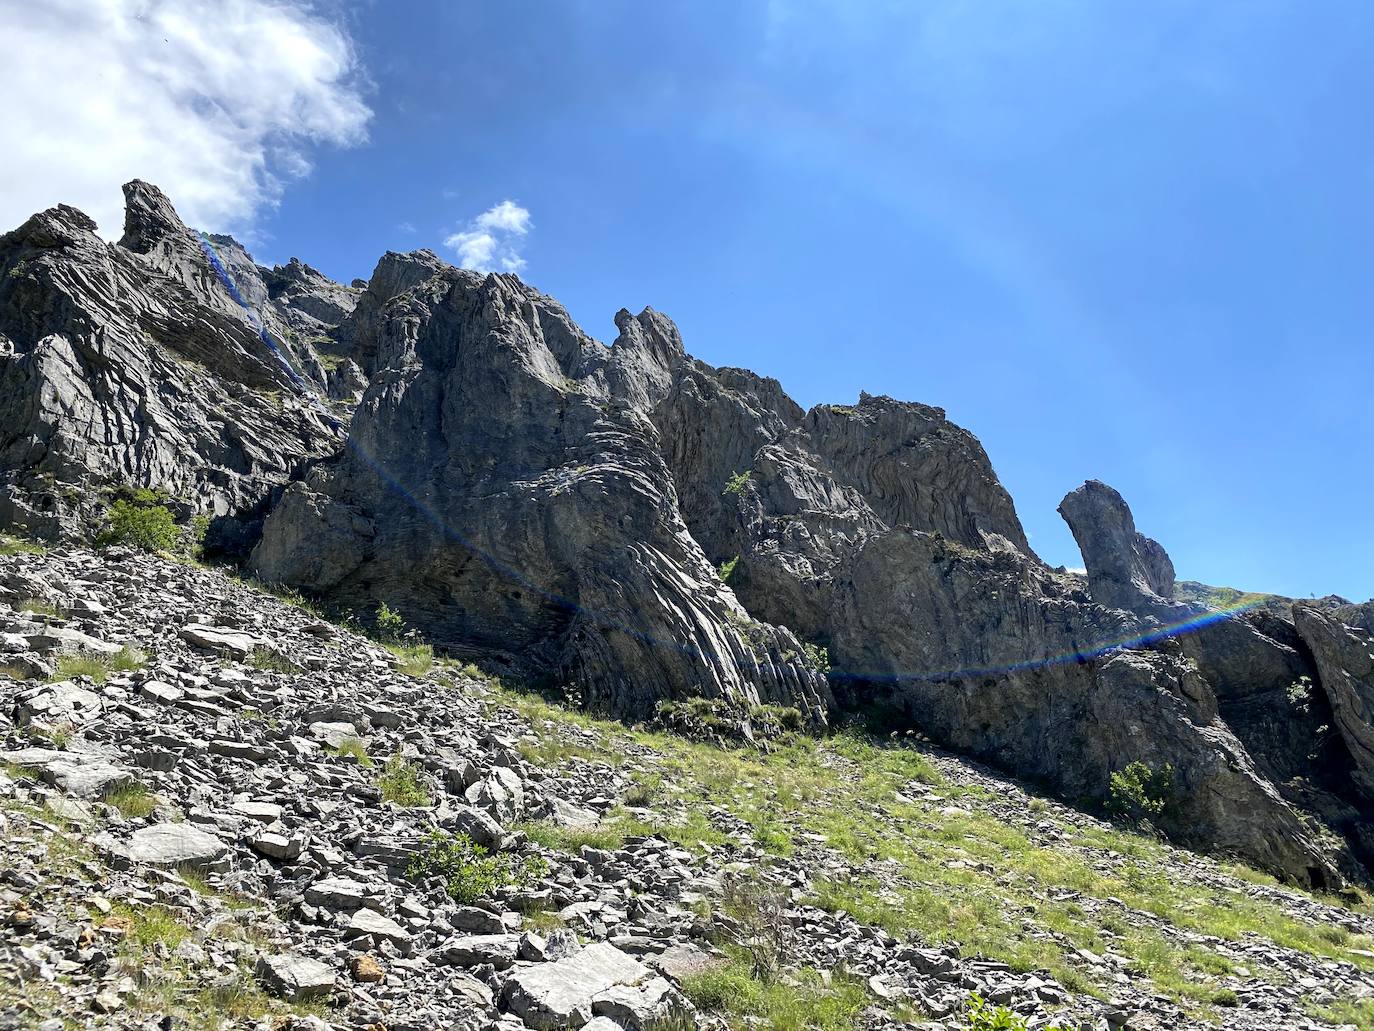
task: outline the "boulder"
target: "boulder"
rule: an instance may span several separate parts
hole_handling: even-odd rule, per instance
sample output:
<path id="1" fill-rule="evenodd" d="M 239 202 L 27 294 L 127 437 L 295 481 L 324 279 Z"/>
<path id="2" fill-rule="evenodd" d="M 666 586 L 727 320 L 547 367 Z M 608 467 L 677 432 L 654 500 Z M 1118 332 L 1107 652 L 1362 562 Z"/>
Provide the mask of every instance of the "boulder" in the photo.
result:
<path id="1" fill-rule="evenodd" d="M 503 970 L 512 966 L 517 958 L 521 935 L 508 933 L 458 936 L 448 939 L 437 950 L 440 958 L 444 961 L 458 966 L 471 967 L 481 964 L 490 964 L 498 970 Z"/>
<path id="2" fill-rule="evenodd" d="M 185 823 L 161 823 L 136 830 L 126 842 L 121 842 L 109 835 L 102 836 L 98 842 L 107 852 L 129 864 L 166 868 L 188 867 L 201 872 L 209 872 L 227 869 L 229 848 L 222 840 L 207 832 Z"/>
<path id="3" fill-rule="evenodd" d="M 114 764 L 101 755 L 61 751 L 42 748 L 28 748 L 0 753 L 5 762 L 32 769 L 46 782 L 77 798 L 98 798 L 133 781 L 130 771 Z"/>
<path id="4" fill-rule="evenodd" d="M 103 711 L 103 704 L 99 695 L 73 681 L 64 681 L 24 691 L 16 698 L 15 719 L 18 726 L 25 726 L 35 721 L 47 723 L 60 722 L 75 724 L 84 724 L 96 719 Z"/>
<path id="5" fill-rule="evenodd" d="M 375 908 L 378 904 L 375 900 L 381 891 L 353 879 L 344 877 L 329 877 L 314 882 L 306 887 L 303 895 L 304 901 L 308 904 L 327 909 L 349 912 L 365 906 Z"/>
<path id="6" fill-rule="evenodd" d="M 201 624 L 190 624 L 181 628 L 180 636 L 193 646 L 210 651 L 226 653 L 240 660 L 246 659 L 256 650 L 267 646 L 267 642 L 251 633 L 230 628 L 208 626 Z"/>
<path id="7" fill-rule="evenodd" d="M 679 1027 L 691 1023 L 692 1006 L 664 977 L 654 977 L 641 983 L 632 985 L 618 984 L 595 995 L 592 1001 L 592 1010 L 595 1015 L 608 1017 L 625 1027 L 650 1028 L 668 1024 Z"/>
<path id="8" fill-rule="evenodd" d="M 594 1016 L 594 999 L 619 986 L 633 986 L 649 980 L 654 976 L 649 969 L 614 946 L 604 943 L 595 943 L 566 958 L 517 970 L 506 981 L 502 997 L 503 1005 L 537 1031 L 582 1027 Z M 609 1002 L 610 1008 L 622 1011 L 615 1002 Z"/>
<path id="9" fill-rule="evenodd" d="M 326 964 L 314 959 L 292 954 L 264 954 L 259 956 L 255 966 L 255 975 L 271 993 L 291 1002 L 303 1002 L 327 996 L 334 988 L 336 977 L 334 970 Z"/>
<path id="10" fill-rule="evenodd" d="M 472 806 L 487 810 L 500 824 L 510 824 L 522 819 L 525 810 L 524 789 L 519 776 L 508 768 L 499 766 L 491 769 L 488 774 L 467 788 L 464 796 Z"/>

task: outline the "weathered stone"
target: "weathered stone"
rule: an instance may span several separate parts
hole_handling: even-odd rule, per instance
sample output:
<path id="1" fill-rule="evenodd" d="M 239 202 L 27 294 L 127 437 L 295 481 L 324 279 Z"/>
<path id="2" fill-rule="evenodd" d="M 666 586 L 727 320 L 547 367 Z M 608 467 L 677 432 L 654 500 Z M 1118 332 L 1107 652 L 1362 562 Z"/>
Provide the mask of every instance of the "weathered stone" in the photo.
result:
<path id="1" fill-rule="evenodd" d="M 637 984 L 652 977 L 651 971 L 613 946 L 602 942 L 587 946 L 571 957 L 518 970 L 507 979 L 502 998 L 505 1006 L 537 1031 L 545 1031 L 585 1025 L 593 1017 L 593 998 L 617 986 Z"/>
<path id="2" fill-rule="evenodd" d="M 468 802 L 475 807 L 486 810 L 501 824 L 515 823 L 523 816 L 525 807 L 523 785 L 515 772 L 505 767 L 494 767 L 489 773 L 467 789 L 465 796 Z"/>
<path id="3" fill-rule="evenodd" d="M 438 954 L 444 961 L 459 966 L 470 967 L 487 962 L 499 970 L 508 968 L 516 961 L 521 935 L 501 933 L 462 936 L 449 939 L 439 947 Z"/>
<path id="4" fill-rule="evenodd" d="M 653 977 L 641 983 L 632 985 L 619 984 L 596 994 L 592 1001 L 593 1014 L 606 1016 L 626 1027 L 650 1027 L 690 1018 L 694 1007 L 663 977 Z"/>
<path id="5" fill-rule="evenodd" d="M 16 707 L 16 722 L 21 726 L 37 721 L 47 722 L 62 721 L 77 724 L 86 723 L 97 718 L 103 710 L 103 703 L 98 695 L 72 681 L 63 681 L 26 692 L 20 695 Z"/>
<path id="6" fill-rule="evenodd" d="M 272 993 L 292 1002 L 306 1001 L 328 995 L 334 988 L 336 976 L 332 968 L 318 960 L 291 954 L 259 955 L 255 968 L 255 974 Z"/>
<path id="7" fill-rule="evenodd" d="M 386 969 L 374 958 L 365 954 L 354 957 L 350 962 L 350 972 L 355 981 L 360 983 L 375 984 L 384 982 L 386 978 Z"/>
<path id="8" fill-rule="evenodd" d="M 268 858 L 283 862 L 292 862 L 300 857 L 304 844 L 304 836 L 300 834 L 287 835 L 269 830 L 261 830 L 247 836 L 246 842 L 256 852 Z"/>
<path id="9" fill-rule="evenodd" d="M 134 831 L 126 843 L 114 842 L 112 848 L 106 838 L 107 848 L 132 864 L 166 868 L 187 867 L 202 871 L 222 869 L 227 866 L 228 846 L 214 835 L 184 823 L 162 823 Z"/>
<path id="10" fill-rule="evenodd" d="M 247 659 L 256 649 L 266 646 L 266 642 L 250 633 L 228 628 L 207 626 L 200 624 L 189 624 L 181 629 L 180 636 L 193 646 L 215 652 L 223 652 L 239 659 Z"/>
<path id="11" fill-rule="evenodd" d="M 307 886 L 303 894 L 304 901 L 312 905 L 334 910 L 351 911 L 364 906 L 376 907 L 375 890 L 353 879 L 341 877 L 332 877 L 317 881 Z"/>
<path id="12" fill-rule="evenodd" d="M 347 933 L 348 937 L 370 936 L 376 939 L 390 941 L 396 944 L 408 943 L 412 935 L 392 920 L 370 909 L 362 908 L 354 912 L 348 924 Z"/>

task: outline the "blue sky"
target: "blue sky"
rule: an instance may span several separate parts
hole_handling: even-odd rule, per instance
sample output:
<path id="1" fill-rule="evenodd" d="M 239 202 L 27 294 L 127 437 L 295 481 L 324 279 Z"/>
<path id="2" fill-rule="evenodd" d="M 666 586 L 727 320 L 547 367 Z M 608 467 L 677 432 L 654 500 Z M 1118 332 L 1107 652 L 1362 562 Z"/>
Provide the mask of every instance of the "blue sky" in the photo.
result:
<path id="1" fill-rule="evenodd" d="M 427 246 L 455 259 L 450 239 L 507 199 L 529 215 L 504 237 L 526 280 L 561 300 L 592 335 L 609 341 L 616 309 L 652 306 L 674 317 L 697 357 L 775 375 L 801 403 L 853 402 L 861 389 L 938 405 L 982 439 L 1040 555 L 1052 563 L 1080 564 L 1055 504 L 1085 477 L 1109 481 L 1131 502 L 1140 528 L 1166 545 L 1182 577 L 1291 594 L 1374 595 L 1374 405 L 1370 405 L 1374 194 L 1374 5 L 1361 2 L 1286 3 L 1263 0 L 1139 4 L 1101 0 L 715 3 L 397 2 L 315 10 L 352 48 L 351 87 L 372 112 L 362 131 L 335 109 L 282 160 L 265 117 L 263 163 L 301 162 L 230 212 L 264 260 L 299 256 L 339 279 L 368 275 L 382 250 Z"/>

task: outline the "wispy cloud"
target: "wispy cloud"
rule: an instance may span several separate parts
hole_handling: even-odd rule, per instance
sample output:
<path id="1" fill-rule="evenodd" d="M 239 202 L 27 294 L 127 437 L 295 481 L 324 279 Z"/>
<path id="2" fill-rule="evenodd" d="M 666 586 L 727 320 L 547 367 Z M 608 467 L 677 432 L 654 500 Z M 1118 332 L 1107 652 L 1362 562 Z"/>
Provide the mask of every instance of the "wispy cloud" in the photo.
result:
<path id="1" fill-rule="evenodd" d="M 415 225 L 409 221 L 403 221 L 398 223 L 395 228 L 399 231 L 406 234 L 413 234 L 417 231 Z"/>
<path id="2" fill-rule="evenodd" d="M 324 143 L 346 146 L 362 142 L 371 112 L 362 97 L 359 69 L 351 41 L 341 28 L 316 14 L 305 0 L 123 0 L 57 0 L 36 4 L 21 0 L 0 0 L 0 64 L 7 68 L 5 117 L 0 121 L 0 231 L 11 228 L 32 213 L 63 201 L 81 208 L 97 221 L 104 236 L 117 238 L 122 229 L 121 183 L 137 176 L 163 187 L 189 223 L 212 231 L 239 227 L 280 196 L 285 180 L 309 172 L 308 146 Z"/>
<path id="3" fill-rule="evenodd" d="M 461 267 L 477 271 L 519 272 L 527 266 L 520 252 L 524 240 L 532 226 L 530 212 L 512 200 L 504 200 L 469 222 L 463 230 L 453 233 L 445 239 L 444 245 L 456 251 L 458 263 Z"/>

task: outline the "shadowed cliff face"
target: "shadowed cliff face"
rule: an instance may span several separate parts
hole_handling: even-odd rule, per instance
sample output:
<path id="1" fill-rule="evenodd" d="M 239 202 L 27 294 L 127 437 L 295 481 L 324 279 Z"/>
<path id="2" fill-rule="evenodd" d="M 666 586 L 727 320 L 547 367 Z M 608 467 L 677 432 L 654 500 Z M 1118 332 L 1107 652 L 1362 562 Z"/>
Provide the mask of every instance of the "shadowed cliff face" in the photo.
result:
<path id="1" fill-rule="evenodd" d="M 263 270 L 230 238 L 198 238 L 153 187 L 133 183 L 122 244 L 104 245 L 78 211 L 54 208 L 0 240 L 0 396 L 2 473 L 14 484 L 0 521 L 29 523 L 53 483 L 73 485 L 73 499 L 44 524 L 52 533 L 78 533 L 106 483 L 161 487 L 198 509 L 233 518 L 272 506 L 248 565 L 256 575 L 368 613 L 385 600 L 441 650 L 559 686 L 588 704 L 629 718 L 650 715 L 659 701 L 696 696 L 796 706 L 820 725 L 839 707 L 888 706 L 894 720 L 1082 800 L 1104 799 L 1113 773 L 1134 760 L 1175 771 L 1165 829 L 1185 842 L 1239 852 L 1299 882 L 1330 883 L 1356 864 L 1302 824 L 1295 802 L 1357 841 L 1364 832 L 1361 811 L 1330 774 L 1350 758 L 1338 739 L 1313 771 L 1309 722 L 1283 722 L 1278 700 L 1298 678 L 1331 680 L 1289 619 L 1270 613 L 1218 618 L 1172 599 L 1173 569 L 1162 547 L 1139 534 L 1121 497 L 1090 482 L 1061 506 L 1084 552 L 1088 580 L 1047 569 L 1030 550 L 1013 505 L 976 438 L 928 406 L 864 394 L 857 405 L 800 409 L 776 381 L 691 359 L 672 321 L 652 310 L 616 315 L 617 339 L 608 347 L 584 335 L 560 305 L 510 276 L 457 271 L 427 251 L 384 255 L 368 284 L 343 288 L 299 261 Z"/>

